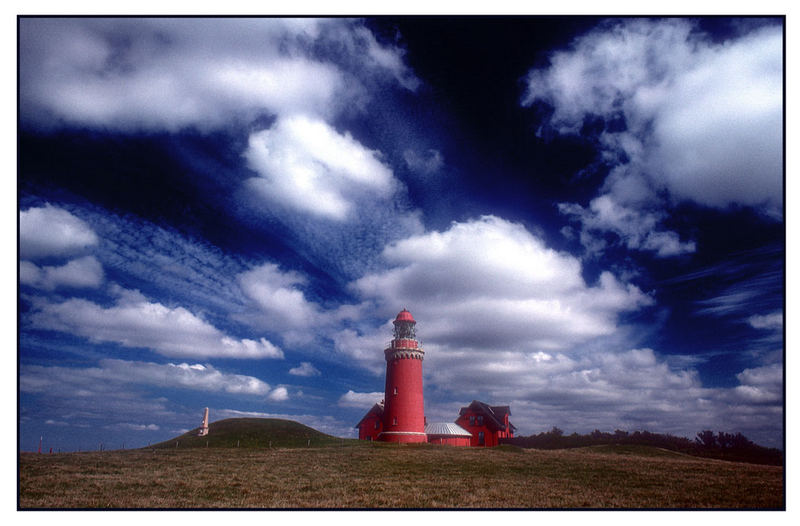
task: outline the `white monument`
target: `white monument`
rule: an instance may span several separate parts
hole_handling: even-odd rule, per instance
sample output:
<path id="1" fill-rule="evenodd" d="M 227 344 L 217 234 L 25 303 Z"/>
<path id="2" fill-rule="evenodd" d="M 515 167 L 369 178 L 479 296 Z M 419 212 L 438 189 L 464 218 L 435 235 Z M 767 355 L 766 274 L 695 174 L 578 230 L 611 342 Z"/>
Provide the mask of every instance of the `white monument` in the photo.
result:
<path id="1" fill-rule="evenodd" d="M 202 424 L 198 432 L 198 436 L 204 436 L 208 435 L 209 431 L 208 422 L 209 410 L 207 406 L 204 411 L 204 415 L 203 419 Z"/>

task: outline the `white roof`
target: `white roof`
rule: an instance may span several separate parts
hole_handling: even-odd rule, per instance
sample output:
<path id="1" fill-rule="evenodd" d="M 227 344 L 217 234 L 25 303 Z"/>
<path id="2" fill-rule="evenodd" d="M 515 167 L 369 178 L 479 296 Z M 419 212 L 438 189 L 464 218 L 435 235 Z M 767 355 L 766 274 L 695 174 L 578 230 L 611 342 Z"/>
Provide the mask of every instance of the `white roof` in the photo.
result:
<path id="1" fill-rule="evenodd" d="M 425 433 L 429 435 L 438 435 L 457 436 L 472 437 L 471 433 L 455 423 L 449 423 L 445 422 L 443 423 L 430 423 L 425 426 Z"/>

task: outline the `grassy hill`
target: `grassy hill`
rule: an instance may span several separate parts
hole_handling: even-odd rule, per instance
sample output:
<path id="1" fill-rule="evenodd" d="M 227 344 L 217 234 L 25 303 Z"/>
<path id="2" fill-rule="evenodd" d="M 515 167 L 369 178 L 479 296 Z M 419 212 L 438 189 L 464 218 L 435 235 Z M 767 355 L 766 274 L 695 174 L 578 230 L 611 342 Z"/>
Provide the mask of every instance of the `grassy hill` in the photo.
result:
<path id="1" fill-rule="evenodd" d="M 312 447 L 342 444 L 343 439 L 331 436 L 294 421 L 279 419 L 257 418 L 232 418 L 209 423 L 209 434 L 201 437 L 197 435 L 197 429 L 149 447 L 159 449 L 176 449 L 207 447 L 212 448 L 281 448 Z"/>

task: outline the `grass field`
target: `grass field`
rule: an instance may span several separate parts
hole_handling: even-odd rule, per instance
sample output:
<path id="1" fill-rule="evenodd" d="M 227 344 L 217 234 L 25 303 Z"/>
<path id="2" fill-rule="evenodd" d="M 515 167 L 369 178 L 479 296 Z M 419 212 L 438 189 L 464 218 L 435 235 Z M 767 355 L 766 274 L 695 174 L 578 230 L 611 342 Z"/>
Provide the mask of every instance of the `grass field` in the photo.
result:
<path id="1" fill-rule="evenodd" d="M 19 505 L 20 509 L 53 508 L 407 508 L 607 508 L 666 509 L 733 508 L 780 509 L 784 507 L 783 468 L 696 458 L 654 448 L 605 446 L 567 450 L 526 450 L 509 446 L 486 449 L 425 445 L 403 446 L 346 441 L 337 446 L 292 448 L 230 448 L 154 449 L 44 455 L 21 453 L 19 471 Z"/>

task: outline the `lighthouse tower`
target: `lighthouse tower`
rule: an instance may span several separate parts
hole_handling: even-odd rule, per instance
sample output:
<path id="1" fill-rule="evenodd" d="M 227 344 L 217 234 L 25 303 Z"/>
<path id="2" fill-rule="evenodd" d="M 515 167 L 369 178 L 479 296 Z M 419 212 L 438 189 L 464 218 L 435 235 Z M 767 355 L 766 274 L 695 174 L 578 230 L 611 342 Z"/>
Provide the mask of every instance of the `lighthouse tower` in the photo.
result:
<path id="1" fill-rule="evenodd" d="M 416 339 L 416 322 L 408 310 L 404 309 L 397 316 L 394 322 L 394 338 L 388 348 L 384 350 L 386 366 L 385 403 L 384 407 L 382 432 L 377 436 L 378 440 L 390 442 L 426 442 L 422 372 L 423 350 Z"/>

